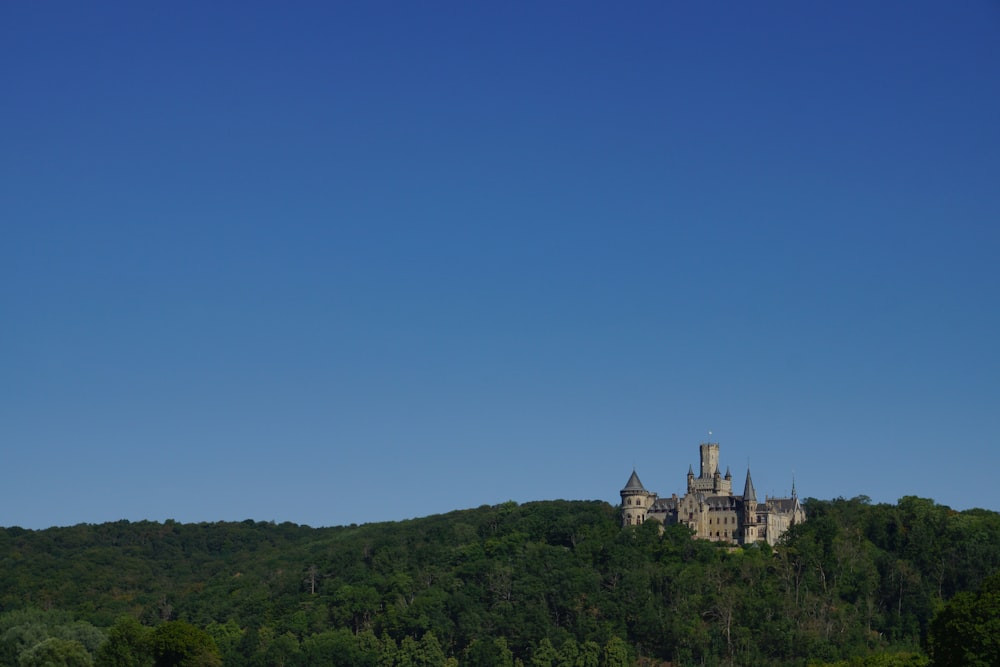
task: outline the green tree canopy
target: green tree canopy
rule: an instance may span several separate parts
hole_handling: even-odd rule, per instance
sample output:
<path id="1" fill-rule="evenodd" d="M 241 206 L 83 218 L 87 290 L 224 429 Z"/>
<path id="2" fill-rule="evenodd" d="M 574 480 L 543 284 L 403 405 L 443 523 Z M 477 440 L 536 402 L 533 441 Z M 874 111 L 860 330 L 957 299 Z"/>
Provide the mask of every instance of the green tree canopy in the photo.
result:
<path id="1" fill-rule="evenodd" d="M 75 640 L 68 640 L 55 637 L 50 637 L 21 653 L 18 662 L 19 667 L 92 667 L 93 661 L 83 644 Z"/>
<path id="2" fill-rule="evenodd" d="M 934 667 L 995 667 L 1000 664 L 1000 572 L 985 581 L 978 591 L 959 593 L 936 615 L 931 625 L 928 641 L 928 646 Z"/>
<path id="3" fill-rule="evenodd" d="M 184 621 L 167 621 L 156 627 L 151 636 L 150 643 L 155 667 L 219 667 L 222 662 L 214 640 L 208 633 Z"/>
<path id="4" fill-rule="evenodd" d="M 96 650 L 95 661 L 96 667 L 150 667 L 153 663 L 150 641 L 152 630 L 142 625 L 134 618 L 130 616 L 121 616 L 107 632 L 107 640 Z"/>

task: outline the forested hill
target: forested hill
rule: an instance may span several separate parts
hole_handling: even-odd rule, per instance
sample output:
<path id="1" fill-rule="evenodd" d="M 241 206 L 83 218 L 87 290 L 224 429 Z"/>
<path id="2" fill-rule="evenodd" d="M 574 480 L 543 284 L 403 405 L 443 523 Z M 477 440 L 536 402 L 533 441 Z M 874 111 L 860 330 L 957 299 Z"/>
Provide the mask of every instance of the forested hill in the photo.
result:
<path id="1" fill-rule="evenodd" d="M 934 614 L 959 592 L 977 590 L 1000 566 L 1000 514 L 983 510 L 955 511 L 925 499 L 907 496 L 894 505 L 873 505 L 863 499 L 806 502 L 809 521 L 792 529 L 782 546 L 731 549 L 691 539 L 686 528 L 672 527 L 660 534 L 655 523 L 622 530 L 618 509 L 603 502 L 553 501 L 489 506 L 407 521 L 332 528 L 254 522 L 186 524 L 127 521 L 40 530 L 0 529 L 0 665 L 44 664 L 41 647 L 69 651 L 71 645 L 97 665 L 172 664 L 150 638 L 182 627 L 206 639 L 202 664 L 251 665 L 516 665 L 626 665 L 643 658 L 686 664 L 790 665 L 821 664 L 882 654 L 879 664 L 927 664 L 922 653 Z"/>

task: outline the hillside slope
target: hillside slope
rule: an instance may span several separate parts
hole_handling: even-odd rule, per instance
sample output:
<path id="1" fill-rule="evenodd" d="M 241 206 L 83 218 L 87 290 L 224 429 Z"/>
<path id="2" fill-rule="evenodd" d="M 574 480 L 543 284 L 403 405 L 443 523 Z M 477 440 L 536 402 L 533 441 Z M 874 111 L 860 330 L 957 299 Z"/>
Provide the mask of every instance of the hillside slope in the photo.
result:
<path id="1" fill-rule="evenodd" d="M 388 642 L 397 648 L 431 636 L 444 653 L 468 664 L 488 664 L 507 655 L 528 664 L 555 664 L 560 652 L 583 652 L 606 662 L 623 641 L 632 658 L 644 656 L 686 664 L 803 664 L 804 660 L 830 661 L 885 651 L 918 649 L 936 609 L 958 592 L 972 590 L 1000 566 L 1000 515 L 982 510 L 957 512 L 926 499 L 906 497 L 896 505 L 872 505 L 864 499 L 807 502 L 809 521 L 792 529 L 781 547 L 728 549 L 691 539 L 685 528 L 673 527 L 660 534 L 655 524 L 621 530 L 618 510 L 604 502 L 554 501 L 489 506 L 407 521 L 332 528 L 251 522 L 200 524 L 121 522 L 40 530 L 0 529 L 0 613 L 33 607 L 70 612 L 73 617 L 105 629 L 124 613 L 151 627 L 169 620 L 183 620 L 212 633 L 227 664 L 249 664 L 282 646 L 286 664 L 337 664 L 334 636 L 359 643 L 346 665 L 374 655 Z"/>

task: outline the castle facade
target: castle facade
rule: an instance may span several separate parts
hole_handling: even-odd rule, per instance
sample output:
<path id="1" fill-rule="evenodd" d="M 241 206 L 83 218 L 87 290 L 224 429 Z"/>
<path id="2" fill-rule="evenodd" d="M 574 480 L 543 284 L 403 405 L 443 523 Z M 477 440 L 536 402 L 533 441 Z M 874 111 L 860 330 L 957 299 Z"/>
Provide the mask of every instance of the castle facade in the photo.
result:
<path id="1" fill-rule="evenodd" d="M 791 526 L 806 520 L 805 513 L 798 500 L 793 480 L 791 496 L 787 498 L 766 497 L 759 503 L 748 467 L 742 495 L 734 495 L 732 488 L 732 476 L 728 468 L 723 476 L 719 470 L 719 443 L 703 443 L 699 445 L 700 461 L 700 474 L 696 477 L 690 465 L 687 475 L 687 492 L 681 497 L 675 494 L 668 498 L 661 498 L 655 493 L 646 490 L 634 469 L 622 492 L 622 526 L 639 525 L 650 519 L 657 521 L 663 525 L 682 524 L 692 529 L 695 538 L 734 543 L 738 545 L 765 542 L 773 546 Z"/>

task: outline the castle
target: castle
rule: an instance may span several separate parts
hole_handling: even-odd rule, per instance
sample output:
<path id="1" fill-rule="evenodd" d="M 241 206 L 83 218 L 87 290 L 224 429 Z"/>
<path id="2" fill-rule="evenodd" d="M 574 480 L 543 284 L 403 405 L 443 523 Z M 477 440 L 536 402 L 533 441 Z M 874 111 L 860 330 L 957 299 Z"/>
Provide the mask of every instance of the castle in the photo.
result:
<path id="1" fill-rule="evenodd" d="M 687 475 L 687 491 L 683 497 L 659 498 L 657 494 L 646 490 L 634 469 L 622 492 L 622 526 L 640 525 L 647 519 L 656 520 L 663 525 L 682 524 L 692 529 L 696 538 L 733 543 L 738 545 L 765 542 L 773 546 L 792 525 L 806 521 L 805 513 L 797 498 L 793 480 L 790 498 L 765 497 L 764 503 L 758 501 L 748 466 L 743 495 L 734 495 L 732 489 L 732 476 L 727 466 L 725 476 L 719 472 L 719 443 L 701 443 L 700 448 L 700 474 L 696 477 L 690 465 Z"/>

